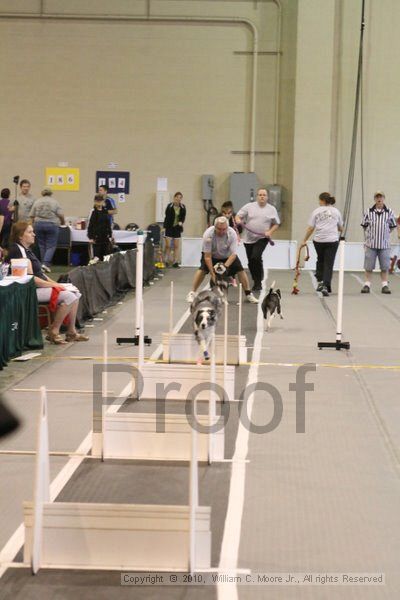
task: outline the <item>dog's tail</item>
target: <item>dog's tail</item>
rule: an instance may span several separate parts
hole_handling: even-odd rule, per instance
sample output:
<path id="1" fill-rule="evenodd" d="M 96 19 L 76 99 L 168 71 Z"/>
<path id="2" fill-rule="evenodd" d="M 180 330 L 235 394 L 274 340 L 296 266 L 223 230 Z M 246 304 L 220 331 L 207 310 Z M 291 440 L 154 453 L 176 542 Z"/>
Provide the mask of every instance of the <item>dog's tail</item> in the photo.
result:
<path id="1" fill-rule="evenodd" d="M 276 284 L 275 280 L 274 280 L 271 285 L 269 291 L 270 294 L 274 289 L 275 285 L 275 282 Z"/>

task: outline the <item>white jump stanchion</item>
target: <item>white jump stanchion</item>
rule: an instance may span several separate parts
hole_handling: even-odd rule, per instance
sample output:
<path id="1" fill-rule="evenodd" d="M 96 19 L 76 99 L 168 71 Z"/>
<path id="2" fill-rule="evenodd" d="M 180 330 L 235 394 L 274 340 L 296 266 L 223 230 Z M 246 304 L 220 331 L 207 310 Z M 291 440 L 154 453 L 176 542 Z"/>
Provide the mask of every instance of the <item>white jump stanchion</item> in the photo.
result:
<path id="1" fill-rule="evenodd" d="M 104 452 L 105 438 L 105 416 L 107 411 L 108 385 L 108 374 L 107 370 L 108 358 L 108 334 L 107 330 L 103 330 L 103 350 L 101 380 L 101 391 L 93 390 L 93 416 L 92 451 L 92 457 L 104 459 L 105 451 Z"/>
<path id="2" fill-rule="evenodd" d="M 240 283 L 238 287 L 239 292 L 238 311 L 238 355 L 239 361 L 238 359 L 238 364 L 240 364 L 240 342 L 241 338 L 242 322 L 242 284 Z"/>
<path id="3" fill-rule="evenodd" d="M 228 304 L 227 300 L 225 304 L 224 315 L 224 336 L 223 359 L 223 373 L 224 395 L 225 399 L 225 391 L 227 383 L 227 365 L 228 343 Z M 214 334 L 213 339 L 214 347 L 215 345 L 215 336 Z"/>
<path id="4" fill-rule="evenodd" d="M 198 469 L 197 430 L 195 424 L 197 421 L 197 401 L 195 397 L 193 400 L 193 415 L 194 421 L 191 432 L 191 450 L 190 471 L 189 504 L 189 570 L 192 575 L 196 570 L 196 519 L 198 504 Z"/>
<path id="5" fill-rule="evenodd" d="M 174 290 L 174 286 L 173 281 L 171 281 L 170 288 L 170 298 L 169 317 L 169 333 L 171 337 L 173 330 L 173 310 Z"/>
<path id="6" fill-rule="evenodd" d="M 141 324 L 140 308 L 143 296 L 143 272 L 144 250 L 144 232 L 138 229 L 137 238 L 136 267 L 135 286 L 135 308 L 136 312 L 135 317 L 135 336 L 132 338 L 117 338 L 116 340 L 118 344 L 127 343 L 138 345 L 139 343 L 139 335 Z M 145 343 L 151 344 L 152 340 L 146 336 L 144 336 Z"/>
<path id="7" fill-rule="evenodd" d="M 336 342 L 341 343 L 342 339 L 342 329 L 343 307 L 344 283 L 344 266 L 345 246 L 345 242 L 346 241 L 342 240 L 339 245 L 339 262 L 338 285 L 338 294 L 337 313 Z"/>
<path id="8" fill-rule="evenodd" d="M 174 288 L 173 281 L 171 281 L 170 288 L 170 297 L 169 318 L 169 350 L 168 354 L 169 358 L 168 362 L 171 362 L 171 340 L 173 333 L 173 308 L 174 292 Z"/>
<path id="9" fill-rule="evenodd" d="M 49 502 L 50 498 L 49 454 L 48 429 L 47 398 L 46 389 L 43 385 L 40 389 L 40 410 L 38 424 L 37 453 L 35 471 L 34 496 L 32 537 L 31 568 L 33 575 L 37 573 L 41 566 L 42 546 L 43 514 L 43 506 L 45 502 Z"/>
<path id="10" fill-rule="evenodd" d="M 141 374 L 144 366 L 144 315 L 143 298 L 140 304 L 140 322 L 139 335 L 139 339 L 138 368 Z"/>
<path id="11" fill-rule="evenodd" d="M 211 429 L 215 423 L 216 411 L 216 401 L 214 388 L 216 383 L 216 375 L 215 352 L 215 333 L 212 338 L 211 345 L 210 377 L 210 386 L 209 409 L 209 427 L 211 431 Z M 208 436 L 208 464 L 212 464 L 214 457 L 214 433 L 210 432 Z"/>
<path id="12" fill-rule="evenodd" d="M 105 421 L 105 414 L 107 411 L 108 406 L 107 402 L 108 396 L 108 331 L 104 329 L 103 336 L 103 365 L 102 378 L 101 421 L 101 460 L 104 461 L 105 447 L 105 437 L 104 433 Z"/>
<path id="13" fill-rule="evenodd" d="M 141 307 L 143 296 L 143 245 L 144 243 L 143 234 L 137 236 L 137 249 L 136 272 L 136 287 L 135 291 L 136 305 L 136 325 L 135 330 L 136 336 L 139 336 L 141 327 Z"/>
<path id="14" fill-rule="evenodd" d="M 345 248 L 345 240 L 343 237 L 339 243 L 339 260 L 338 283 L 338 299 L 337 306 L 336 329 L 336 342 L 318 342 L 318 349 L 327 348 L 334 348 L 337 350 L 346 349 L 350 349 L 350 342 L 342 342 L 342 329 L 343 307 L 344 281 L 344 270 Z"/>

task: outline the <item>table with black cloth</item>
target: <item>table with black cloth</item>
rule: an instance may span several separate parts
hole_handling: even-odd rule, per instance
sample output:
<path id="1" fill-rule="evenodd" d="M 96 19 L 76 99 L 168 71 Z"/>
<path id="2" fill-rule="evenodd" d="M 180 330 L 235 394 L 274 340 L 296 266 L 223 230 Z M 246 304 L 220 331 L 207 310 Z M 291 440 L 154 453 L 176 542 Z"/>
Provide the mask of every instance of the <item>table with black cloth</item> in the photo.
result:
<path id="1" fill-rule="evenodd" d="M 32 275 L 22 278 L 6 278 L 0 282 L 0 370 L 4 367 L 10 359 L 20 356 L 24 350 L 43 348 L 43 343 L 38 316 L 38 307 L 35 284 Z"/>
<path id="2" fill-rule="evenodd" d="M 77 318 L 79 323 L 93 317 L 107 307 L 111 305 L 130 289 L 135 289 L 136 281 L 136 260 L 137 250 L 126 250 L 128 251 L 115 253 L 110 256 L 109 260 L 71 270 L 69 276 L 70 281 L 78 288 L 82 295 L 79 304 Z M 155 269 L 154 264 L 154 247 L 151 240 L 146 240 L 144 246 L 143 279 L 144 284 L 154 276 Z"/>

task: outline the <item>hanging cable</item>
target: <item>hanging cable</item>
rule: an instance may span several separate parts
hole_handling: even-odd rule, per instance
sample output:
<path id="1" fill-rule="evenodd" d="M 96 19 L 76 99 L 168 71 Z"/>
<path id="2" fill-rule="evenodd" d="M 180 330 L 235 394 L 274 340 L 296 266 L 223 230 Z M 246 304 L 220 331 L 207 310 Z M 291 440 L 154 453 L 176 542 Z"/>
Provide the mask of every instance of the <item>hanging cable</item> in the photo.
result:
<path id="1" fill-rule="evenodd" d="M 362 0 L 362 8 L 361 25 L 358 62 L 357 78 L 354 113 L 352 139 L 347 185 L 344 209 L 343 211 L 344 229 L 344 236 L 346 236 L 349 220 L 351 210 L 352 194 L 354 179 L 355 163 L 357 144 L 357 134 L 361 100 L 362 84 L 363 49 L 363 43 L 365 24 L 365 0 Z"/>

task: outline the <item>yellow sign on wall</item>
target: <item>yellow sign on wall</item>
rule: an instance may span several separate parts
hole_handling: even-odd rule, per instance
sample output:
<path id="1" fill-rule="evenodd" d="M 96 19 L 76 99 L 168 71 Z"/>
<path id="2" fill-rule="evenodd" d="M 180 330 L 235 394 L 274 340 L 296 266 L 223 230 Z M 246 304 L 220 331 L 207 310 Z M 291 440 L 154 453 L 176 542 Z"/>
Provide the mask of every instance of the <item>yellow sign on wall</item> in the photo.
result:
<path id="1" fill-rule="evenodd" d="M 46 167 L 45 180 L 45 185 L 52 188 L 53 190 L 70 191 L 79 191 L 80 176 L 80 172 L 79 168 L 61 167 Z"/>

